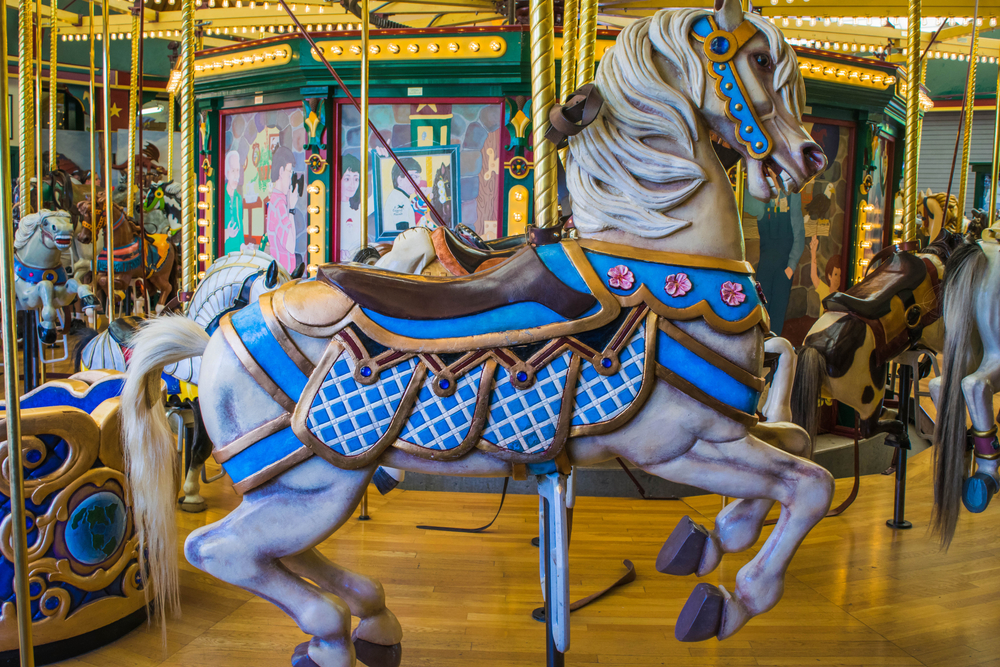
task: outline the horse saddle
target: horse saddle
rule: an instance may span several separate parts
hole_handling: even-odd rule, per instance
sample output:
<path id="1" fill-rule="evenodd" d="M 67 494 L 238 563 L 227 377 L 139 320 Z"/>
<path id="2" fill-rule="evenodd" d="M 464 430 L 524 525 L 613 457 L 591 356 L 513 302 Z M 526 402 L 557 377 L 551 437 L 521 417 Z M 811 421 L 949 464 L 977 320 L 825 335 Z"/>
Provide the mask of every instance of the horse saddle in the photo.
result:
<path id="1" fill-rule="evenodd" d="M 336 287 L 365 311 L 399 320 L 447 320 L 485 313 L 501 307 L 516 304 L 538 304 L 568 320 L 578 318 L 598 303 L 592 294 L 578 291 L 557 278 L 532 247 L 523 247 L 507 261 L 476 274 L 457 278 L 439 278 L 407 275 L 355 265 L 335 264 L 322 266 L 317 273 L 317 279 Z M 466 246 L 469 253 L 478 252 Z M 435 233 L 446 230 L 438 228 Z"/>
<path id="2" fill-rule="evenodd" d="M 124 316 L 111 321 L 108 327 L 108 331 L 112 338 L 123 348 L 131 348 L 133 339 L 144 322 L 144 319 L 136 316 Z"/>
<path id="3" fill-rule="evenodd" d="M 509 258 L 526 243 L 524 234 L 502 239 L 505 243 L 496 248 L 487 243 L 486 249 L 473 247 L 451 230 L 445 227 L 437 227 L 430 235 L 438 259 L 451 274 L 459 276 L 466 275 L 490 268 Z"/>
<path id="4" fill-rule="evenodd" d="M 896 253 L 874 270 L 869 276 L 845 292 L 835 292 L 824 299 L 823 304 L 828 311 L 853 313 L 865 319 L 877 320 L 889 314 L 892 309 L 891 301 L 895 297 L 900 297 L 905 304 L 912 301 L 912 294 L 927 277 L 928 271 L 924 261 L 915 255 L 908 253 Z"/>

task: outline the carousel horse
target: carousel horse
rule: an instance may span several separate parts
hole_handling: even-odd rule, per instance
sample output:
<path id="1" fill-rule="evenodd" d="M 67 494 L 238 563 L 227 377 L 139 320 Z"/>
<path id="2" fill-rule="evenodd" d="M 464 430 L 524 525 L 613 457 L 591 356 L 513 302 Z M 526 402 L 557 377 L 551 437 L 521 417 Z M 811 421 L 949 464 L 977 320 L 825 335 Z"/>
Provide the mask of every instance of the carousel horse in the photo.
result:
<path id="1" fill-rule="evenodd" d="M 183 317 L 156 317 L 138 332 L 123 397 L 123 434 L 146 570 L 163 612 L 176 607 L 178 589 L 172 483 L 173 442 L 164 417 L 159 381 L 163 366 L 202 355 L 199 394 L 206 429 L 243 502 L 226 519 L 191 532 L 184 551 L 193 566 L 277 603 L 312 639 L 295 650 L 294 666 L 354 666 L 356 652 L 382 647 L 397 660 L 402 631 L 377 581 L 330 563 L 314 548 L 348 520 L 379 464 L 424 473 L 502 477 L 529 472 L 537 476 L 548 509 L 541 524 L 552 541 L 559 582 L 566 583 L 565 474 L 571 465 L 590 465 L 619 456 L 651 474 L 740 499 L 721 512 L 711 533 L 685 519 L 658 558 L 665 572 L 706 575 L 717 567 L 723 554 L 751 547 L 774 501 L 782 505 L 779 522 L 755 557 L 739 571 L 732 593 L 708 583 L 698 583 L 679 617 L 674 634 L 683 641 L 730 637 L 751 619 L 778 604 L 790 559 L 807 533 L 828 512 L 834 488 L 832 475 L 816 464 L 772 447 L 754 433 L 770 428 L 756 419 L 767 317 L 746 259 L 733 190 L 711 143 L 712 132 L 745 156 L 751 194 L 763 200 L 783 189 L 798 191 L 826 167 L 827 159 L 803 127 L 804 86 L 795 53 L 774 25 L 726 0 L 712 13 L 697 9 L 662 10 L 625 28 L 601 60 L 594 83 L 605 101 L 596 120 L 568 142 L 567 179 L 579 240 L 561 240 L 549 229 L 531 229 L 533 243 L 493 269 L 456 279 L 408 276 L 350 264 L 322 266 L 314 280 L 294 281 L 222 321 L 213 336 Z M 546 577 L 557 651 L 568 648 L 568 590 Z M 792 426 L 804 448 L 808 434 Z M 361 618 L 353 637 L 351 615 Z"/>
<path id="2" fill-rule="evenodd" d="M 160 294 L 155 310 L 158 315 L 169 300 L 173 287 L 171 279 L 177 253 L 173 244 L 163 235 L 146 235 L 142 239 L 136 225 L 119 204 L 113 203 L 114 222 L 112 226 L 114 253 L 115 290 L 125 291 L 133 281 L 146 278 Z M 91 203 L 89 199 L 79 203 L 78 207 L 83 218 L 76 238 L 83 244 L 91 244 L 93 231 L 91 227 Z M 108 252 L 106 247 L 99 252 L 97 260 L 98 285 L 107 292 Z M 100 230 L 106 228 L 106 211 L 104 193 L 98 193 L 97 223 Z M 140 252 L 145 245 L 145 258 Z"/>
<path id="3" fill-rule="evenodd" d="M 14 246 L 14 285 L 19 309 L 40 310 L 39 338 L 44 344 L 55 343 L 57 328 L 57 309 L 69 305 L 78 297 L 87 315 L 92 316 L 98 308 L 99 303 L 88 285 L 68 276 L 62 264 L 62 253 L 70 247 L 73 234 L 73 226 L 68 214 L 60 211 L 43 210 L 21 218 L 15 235 Z"/>
<path id="4" fill-rule="evenodd" d="M 212 333 L 223 316 L 256 301 L 260 296 L 303 274 L 305 266 L 301 264 L 291 276 L 266 253 L 256 250 L 241 250 L 221 257 L 210 265 L 191 298 L 185 316 Z M 194 357 L 166 367 L 162 376 L 170 396 L 190 402 L 196 413 L 193 444 L 183 486 L 184 495 L 179 504 L 183 511 L 198 512 L 205 510 L 205 500 L 200 495 L 199 477 L 212 448 L 200 419 L 197 401 L 197 389 L 201 358 Z M 98 333 L 90 329 L 80 340 L 75 354 L 77 370 L 111 370 L 126 372 L 134 335 L 143 322 L 141 318 L 128 316 L 114 320 L 104 332 Z"/>
<path id="5" fill-rule="evenodd" d="M 958 249 L 948 263 L 944 287 L 943 318 L 946 330 L 941 377 L 931 380 L 931 392 L 937 408 L 938 418 L 934 432 L 935 460 L 933 526 L 946 548 L 954 536 L 961 501 L 970 512 L 983 512 L 1000 486 L 1000 447 L 993 410 L 993 396 L 1000 386 L 1000 246 L 994 234 L 984 234 L 984 239 Z M 970 476 L 968 455 L 971 449 L 976 471 Z M 971 428 L 966 428 L 966 411 L 972 422 Z"/>
<path id="6" fill-rule="evenodd" d="M 150 212 L 156 210 L 162 211 L 166 216 L 169 223 L 169 234 L 173 234 L 180 229 L 181 205 L 181 184 L 172 181 L 154 183 L 147 189 L 145 199 L 143 204 L 145 211 Z"/>
<path id="7" fill-rule="evenodd" d="M 893 440 L 901 437 L 906 426 L 897 420 L 881 420 L 888 365 L 896 356 L 910 349 L 922 348 L 937 352 L 943 349 L 945 330 L 941 316 L 941 285 L 946 276 L 945 266 L 953 252 L 968 241 L 963 235 L 949 230 L 957 228 L 957 204 L 953 200 L 947 220 L 942 220 L 944 193 L 925 196 L 922 214 L 925 226 L 940 230 L 934 241 L 918 253 L 886 252 L 886 259 L 861 281 L 845 292 L 835 292 L 823 300 L 825 311 L 810 329 L 800 350 L 792 394 L 793 421 L 806 429 L 814 441 L 818 430 L 819 400 L 821 396 L 847 405 L 858 412 L 860 437 L 867 438 L 886 432 Z"/>

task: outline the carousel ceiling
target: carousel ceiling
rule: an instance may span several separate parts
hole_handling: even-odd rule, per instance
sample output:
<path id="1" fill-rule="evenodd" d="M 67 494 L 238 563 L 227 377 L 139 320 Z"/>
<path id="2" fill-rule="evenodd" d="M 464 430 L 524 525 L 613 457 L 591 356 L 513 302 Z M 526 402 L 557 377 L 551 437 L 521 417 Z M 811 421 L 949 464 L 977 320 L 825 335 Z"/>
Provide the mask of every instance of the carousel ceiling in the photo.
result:
<path id="1" fill-rule="evenodd" d="M 834 52 L 880 57 L 892 61 L 904 62 L 908 7 L 906 0 L 883 0 L 877 3 L 862 3 L 855 0 L 766 0 L 758 9 L 784 31 L 793 44 Z M 441 28 L 528 22 L 528 0 L 425 0 L 389 1 L 369 0 L 372 28 Z M 195 18 L 202 49 L 294 32 L 291 21 L 275 0 L 196 0 Z M 922 48 L 928 48 L 932 72 L 937 61 L 968 61 L 976 0 L 923 0 Z M 361 14 L 357 0 L 341 0 L 340 4 L 318 0 L 290 0 L 291 7 L 307 30 L 322 32 L 358 29 Z M 148 40 L 177 41 L 180 37 L 181 23 L 180 0 L 146 0 L 142 35 Z M 621 28 L 664 7 L 661 0 L 606 0 L 599 2 L 599 27 Z M 1000 30 L 1000 0 L 980 0 L 977 19 L 982 31 L 979 50 L 980 62 L 995 62 L 1000 55 Z M 57 0 L 62 8 L 57 11 L 60 39 L 64 42 L 87 42 L 91 29 L 86 0 Z M 112 12 L 108 26 L 112 41 L 126 41 L 132 36 L 131 3 L 126 0 L 109 0 Z M 170 64 L 164 59 L 147 64 L 147 73 L 167 76 Z M 705 7 L 706 0 L 673 2 L 675 7 Z M 103 24 L 98 4 L 93 27 L 100 40 Z M 562 24 L 562 0 L 555 0 L 556 25 Z M 6 0 L 8 7 L 16 7 L 18 0 Z M 47 25 L 49 10 L 47 6 L 42 10 Z"/>

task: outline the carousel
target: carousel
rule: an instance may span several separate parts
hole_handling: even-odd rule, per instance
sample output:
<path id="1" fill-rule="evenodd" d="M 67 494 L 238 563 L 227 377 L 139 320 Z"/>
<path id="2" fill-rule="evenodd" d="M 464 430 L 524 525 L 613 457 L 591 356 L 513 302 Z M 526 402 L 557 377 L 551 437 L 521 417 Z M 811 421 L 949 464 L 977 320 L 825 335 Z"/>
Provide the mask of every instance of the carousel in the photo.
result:
<path id="1" fill-rule="evenodd" d="M 248 0 L 10 0 L 0 32 L 8 53 L 0 121 L 9 149 L 0 156 L 3 418 L 0 529 L 0 665 L 395 667 L 402 665 L 996 665 L 993 497 L 1000 489 L 995 387 L 1000 386 L 1000 242 L 996 183 L 1000 166 L 1000 4 L 976 0 L 853 5 L 821 0 L 683 2 L 666 8 L 639 0 L 402 1 Z"/>

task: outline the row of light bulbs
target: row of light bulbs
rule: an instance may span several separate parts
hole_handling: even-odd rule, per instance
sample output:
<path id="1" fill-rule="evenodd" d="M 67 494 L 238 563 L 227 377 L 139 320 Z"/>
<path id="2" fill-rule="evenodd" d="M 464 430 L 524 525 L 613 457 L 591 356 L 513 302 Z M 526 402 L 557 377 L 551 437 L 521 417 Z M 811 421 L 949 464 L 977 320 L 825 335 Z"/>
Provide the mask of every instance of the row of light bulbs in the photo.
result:
<path id="1" fill-rule="evenodd" d="M 389 43 L 386 47 L 389 52 L 393 54 L 398 54 L 401 50 L 400 45 L 393 43 Z M 335 45 L 330 48 L 331 53 L 336 56 L 341 56 L 344 52 L 344 47 Z M 446 48 L 453 53 L 457 53 L 460 49 L 460 45 L 456 42 L 449 42 Z M 436 43 L 429 43 L 426 48 L 430 53 L 438 53 L 441 47 Z M 499 52 L 503 45 L 497 41 L 490 41 L 489 48 L 495 52 Z M 414 54 L 418 53 L 420 49 L 419 45 L 412 43 L 407 46 L 407 52 Z M 381 47 L 377 44 L 371 44 L 368 49 L 373 56 L 381 52 Z M 470 42 L 468 45 L 469 50 L 473 52 L 478 52 L 481 47 L 477 42 Z M 352 45 L 348 50 L 354 55 L 359 55 L 362 48 L 358 45 Z M 320 47 L 325 56 L 327 52 L 326 47 Z M 315 50 L 311 50 L 312 55 L 315 55 Z"/>
<path id="2" fill-rule="evenodd" d="M 891 17 L 867 17 L 859 16 L 855 17 L 843 16 L 838 17 L 796 16 L 788 16 L 778 17 L 770 16 L 766 19 L 776 26 L 780 20 L 782 27 L 789 27 L 793 22 L 796 27 L 802 27 L 807 23 L 811 28 L 821 23 L 827 27 L 837 24 L 837 26 L 888 27 L 887 22 L 893 27 L 905 33 L 908 28 L 908 17 L 903 16 Z M 966 27 L 972 24 L 972 17 L 921 17 L 921 32 L 933 32 L 945 24 Z M 987 18 L 976 17 L 976 25 L 980 27 L 987 25 L 991 27 L 997 27 L 999 19 L 995 16 Z M 770 0 L 774 6 L 779 3 L 775 0 Z"/>
<path id="3" fill-rule="evenodd" d="M 241 57 L 208 63 L 195 65 L 195 72 L 210 71 L 217 69 L 221 69 L 264 62 L 269 60 L 280 59 L 285 57 L 288 53 L 283 49 L 276 49 L 278 50 L 260 53 L 248 54 Z"/>
<path id="4" fill-rule="evenodd" d="M 880 55 L 884 52 L 884 47 L 877 45 L 833 42 L 796 38 L 791 38 L 787 41 L 794 46 L 801 46 L 809 48 L 857 53 L 872 53 Z M 932 50 L 929 57 L 935 59 L 966 61 L 970 59 L 969 54 Z M 984 64 L 988 63 L 992 64 L 997 62 L 996 57 L 979 56 L 978 61 Z M 906 55 L 907 49 L 903 47 L 901 54 Z"/>
<path id="5" fill-rule="evenodd" d="M 253 35 L 258 33 L 262 34 L 266 33 L 291 34 L 298 31 L 297 25 L 292 24 L 288 25 L 252 26 L 213 28 L 206 29 L 206 35 L 231 35 L 248 34 Z M 307 32 L 329 32 L 351 30 L 361 30 L 361 24 L 349 24 L 325 24 L 308 24 L 304 26 Z"/>
<path id="6" fill-rule="evenodd" d="M 882 84 L 891 85 L 896 82 L 896 78 L 890 75 L 886 76 L 879 74 L 873 74 L 856 70 L 850 70 L 841 68 L 831 67 L 824 63 L 811 63 L 807 61 L 802 61 L 799 66 L 801 70 L 810 72 L 816 75 L 822 75 L 828 77 L 854 79 L 865 82 L 870 81 L 875 84 Z"/>

